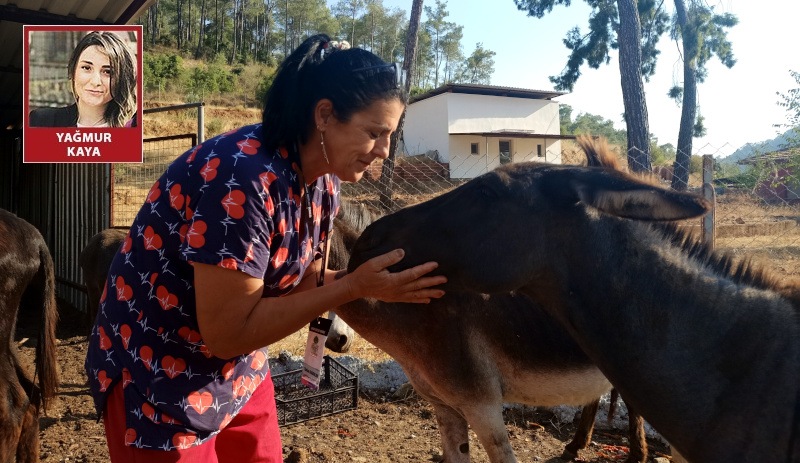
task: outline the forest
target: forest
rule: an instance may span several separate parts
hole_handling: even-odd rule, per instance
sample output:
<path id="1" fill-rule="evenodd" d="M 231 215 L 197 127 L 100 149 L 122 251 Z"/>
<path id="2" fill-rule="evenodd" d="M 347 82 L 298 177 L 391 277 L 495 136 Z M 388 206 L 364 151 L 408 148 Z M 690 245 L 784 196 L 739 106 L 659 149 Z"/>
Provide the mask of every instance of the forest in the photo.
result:
<path id="1" fill-rule="evenodd" d="M 382 0 L 340 0 L 329 3 L 322 0 L 183 0 L 159 0 L 139 20 L 144 30 L 146 51 L 165 47 L 175 50 L 177 55 L 207 62 L 232 66 L 259 64 L 273 68 L 307 36 L 324 32 L 333 38 L 373 52 L 388 62 L 401 62 L 408 28 L 408 13 L 402 9 L 384 7 Z M 435 88 L 447 82 L 489 84 L 493 71 L 493 51 L 485 49 L 481 44 L 462 44 L 463 26 L 450 21 L 447 2 L 436 0 L 423 8 L 425 20 L 418 29 L 418 43 L 412 85 L 416 91 Z"/>

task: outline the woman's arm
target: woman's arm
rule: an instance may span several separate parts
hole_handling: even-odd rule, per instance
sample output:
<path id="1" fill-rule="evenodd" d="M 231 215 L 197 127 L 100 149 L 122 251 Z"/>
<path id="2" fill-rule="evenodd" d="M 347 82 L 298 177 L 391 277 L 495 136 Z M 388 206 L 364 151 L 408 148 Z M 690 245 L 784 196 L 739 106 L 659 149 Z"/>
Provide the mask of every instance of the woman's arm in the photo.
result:
<path id="1" fill-rule="evenodd" d="M 217 357 L 228 358 L 247 353 L 275 342 L 295 332 L 326 311 L 356 299 L 366 297 L 396 302 L 426 303 L 445 294 L 442 290 L 430 288 L 447 282 L 444 276 L 425 277 L 438 266 L 430 262 L 393 274 L 386 269 L 403 258 L 402 250 L 395 250 L 367 261 L 351 273 L 337 279 L 331 278 L 333 272 L 328 271 L 325 286 L 316 287 L 316 276 L 319 269 L 319 261 L 306 271 L 306 276 L 290 294 L 282 297 L 262 297 L 263 281 L 241 272 L 207 264 L 194 263 L 196 302 L 199 329 L 208 349 Z"/>

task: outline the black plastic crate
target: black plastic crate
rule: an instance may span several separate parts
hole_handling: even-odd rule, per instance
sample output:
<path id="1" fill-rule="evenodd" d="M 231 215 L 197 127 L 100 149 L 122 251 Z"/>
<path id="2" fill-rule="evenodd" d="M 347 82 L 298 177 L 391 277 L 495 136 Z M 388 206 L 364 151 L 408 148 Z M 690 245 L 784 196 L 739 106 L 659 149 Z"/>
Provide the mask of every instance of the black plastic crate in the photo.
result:
<path id="1" fill-rule="evenodd" d="M 355 409 L 358 401 L 358 378 L 356 374 L 331 357 L 326 355 L 323 360 L 322 375 L 319 390 L 313 390 L 301 383 L 302 369 L 298 369 L 274 375 L 272 379 L 274 384 L 279 426 L 286 426 L 333 414 Z"/>

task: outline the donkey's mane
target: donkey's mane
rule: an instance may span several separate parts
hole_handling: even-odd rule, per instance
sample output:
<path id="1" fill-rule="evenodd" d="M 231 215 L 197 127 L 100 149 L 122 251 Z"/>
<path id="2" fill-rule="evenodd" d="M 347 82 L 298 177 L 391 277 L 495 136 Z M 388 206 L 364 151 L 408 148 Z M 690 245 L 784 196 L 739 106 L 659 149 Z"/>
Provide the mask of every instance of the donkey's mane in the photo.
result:
<path id="1" fill-rule="evenodd" d="M 651 225 L 654 229 L 660 232 L 664 238 L 685 252 L 692 260 L 737 284 L 752 286 L 761 289 L 778 292 L 792 300 L 795 306 L 800 307 L 800 293 L 797 289 L 782 283 L 775 272 L 761 264 L 755 262 L 749 257 L 742 259 L 736 259 L 731 253 L 712 249 L 709 245 L 693 236 L 688 230 L 680 228 L 674 223 L 659 223 Z"/>
<path id="2" fill-rule="evenodd" d="M 750 257 L 738 261 L 732 254 L 712 249 L 709 245 L 699 240 L 673 222 L 653 223 L 650 227 L 660 233 L 662 237 L 683 251 L 691 259 L 700 265 L 737 284 L 752 286 L 760 289 L 777 292 L 791 301 L 800 313 L 800 286 L 783 284 L 774 272 L 760 264 L 756 264 Z M 623 172 L 627 171 L 618 157 L 612 152 L 605 139 L 582 135 L 576 140 L 585 153 L 588 166 L 609 168 Z M 655 177 L 646 173 L 628 174 L 637 179 L 656 184 L 660 183 Z"/>

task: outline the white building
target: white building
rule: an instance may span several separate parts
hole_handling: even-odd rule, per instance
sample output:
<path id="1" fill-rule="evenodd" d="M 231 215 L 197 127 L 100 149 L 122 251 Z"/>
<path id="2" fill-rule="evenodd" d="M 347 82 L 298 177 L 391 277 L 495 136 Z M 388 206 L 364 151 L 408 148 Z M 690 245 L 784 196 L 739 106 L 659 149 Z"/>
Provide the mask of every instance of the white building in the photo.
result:
<path id="1" fill-rule="evenodd" d="M 489 171 L 503 163 L 533 160 L 561 164 L 561 140 L 575 137 L 560 135 L 559 102 L 551 100 L 565 93 L 470 84 L 448 84 L 412 99 L 407 109 L 403 131 L 404 151 L 409 155 L 426 154 L 441 162 L 449 163 L 451 178 L 472 178 Z"/>

